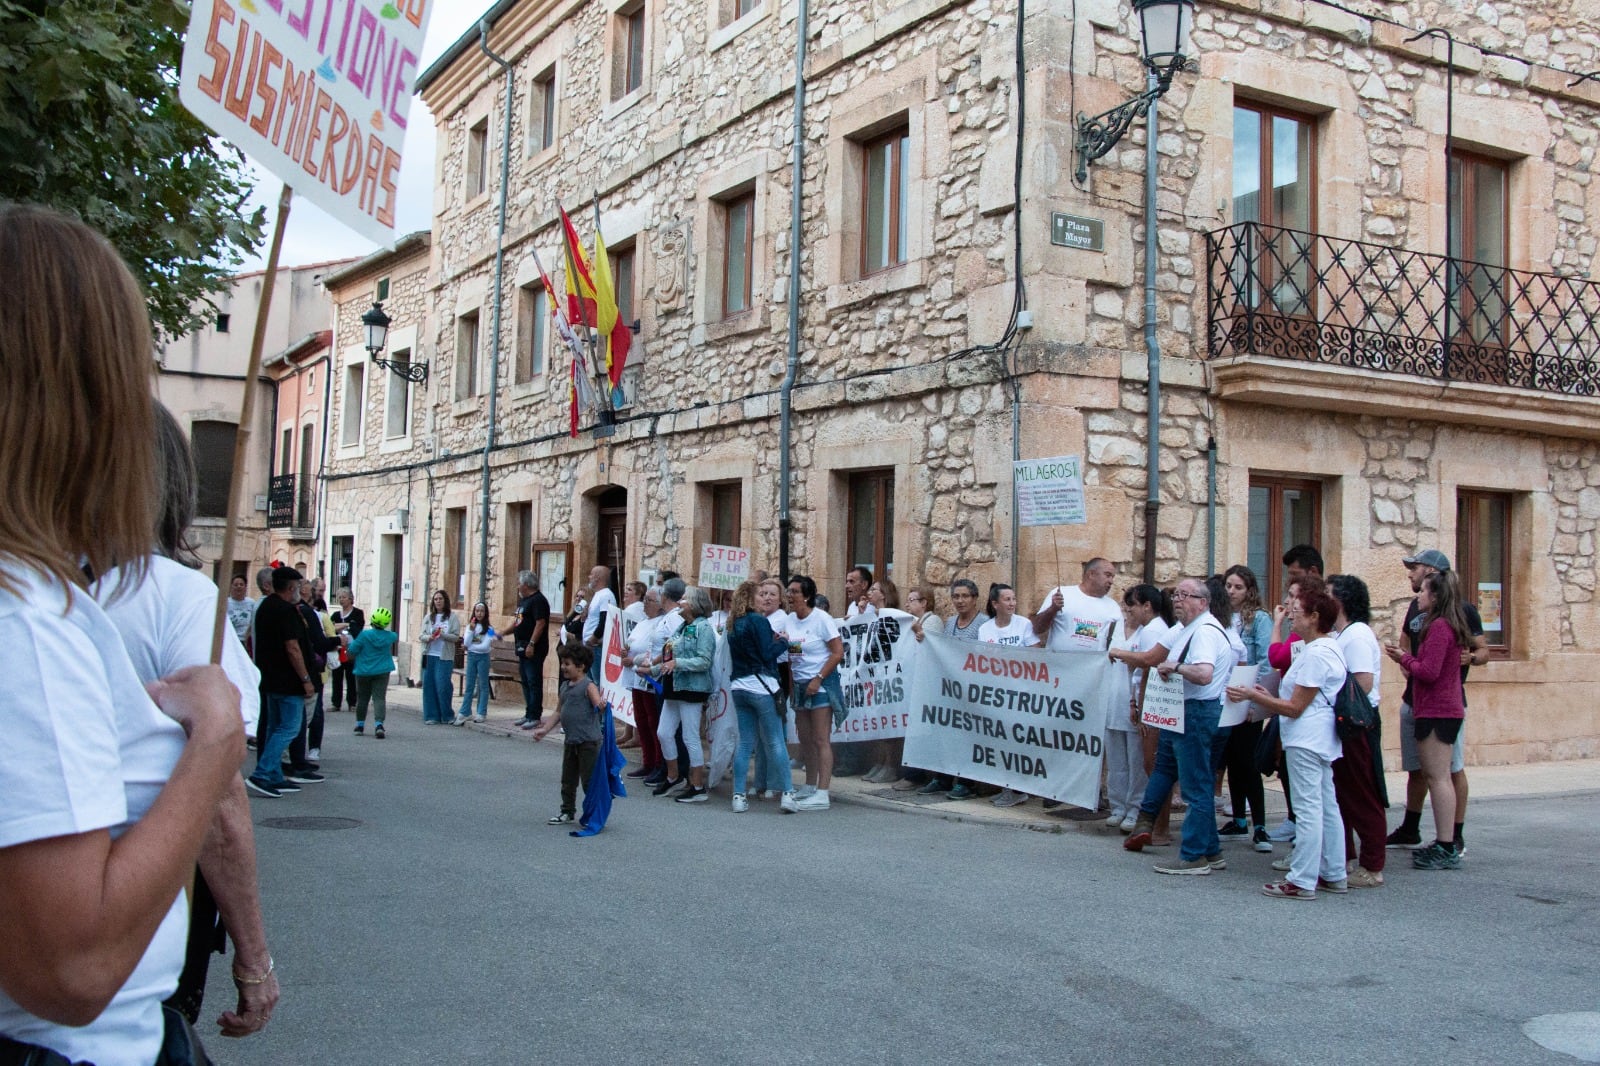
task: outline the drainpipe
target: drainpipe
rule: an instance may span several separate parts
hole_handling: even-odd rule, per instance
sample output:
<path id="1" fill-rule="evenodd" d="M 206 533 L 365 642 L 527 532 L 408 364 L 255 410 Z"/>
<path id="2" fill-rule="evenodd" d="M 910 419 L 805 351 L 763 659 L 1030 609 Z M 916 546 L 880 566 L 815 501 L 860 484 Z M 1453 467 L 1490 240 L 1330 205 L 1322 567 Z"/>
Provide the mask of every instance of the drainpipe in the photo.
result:
<path id="1" fill-rule="evenodd" d="M 1145 206 L 1145 318 L 1144 329 L 1147 354 L 1147 497 L 1144 510 L 1144 535 L 1143 580 L 1149 584 L 1155 581 L 1156 541 L 1160 504 L 1159 461 L 1160 399 L 1160 353 L 1156 325 L 1156 277 L 1158 257 L 1156 203 L 1158 161 L 1157 156 L 1157 118 L 1159 98 L 1154 92 L 1159 86 L 1159 78 L 1153 70 L 1147 73 L 1147 88 L 1152 94 L 1147 114 L 1147 140 Z"/>
<path id="2" fill-rule="evenodd" d="M 787 581 L 790 571 L 791 402 L 792 393 L 797 377 L 799 350 L 803 189 L 805 80 L 804 75 L 808 29 L 808 0 L 797 0 L 797 26 L 793 104 L 792 186 L 790 240 L 790 270 L 788 292 L 787 370 L 780 386 L 780 455 L 778 517 L 779 521 L 778 572 L 780 580 Z"/>
<path id="3" fill-rule="evenodd" d="M 1208 575 L 1218 572 L 1216 566 L 1216 505 L 1217 483 L 1217 446 L 1214 436 L 1209 436 L 1207 444 L 1207 567 L 1206 571 Z"/>
<path id="4" fill-rule="evenodd" d="M 478 23 L 480 47 L 484 55 L 497 64 L 505 74 L 505 101 L 496 244 L 493 278 L 493 308 L 489 389 L 488 425 L 483 453 L 481 494 L 479 586 L 478 599 L 487 603 L 488 598 L 491 473 L 491 456 L 496 434 L 498 387 L 498 361 L 502 332 L 502 292 L 509 181 L 509 169 L 513 122 L 514 66 L 491 50 L 488 44 L 489 21 L 485 19 Z"/>

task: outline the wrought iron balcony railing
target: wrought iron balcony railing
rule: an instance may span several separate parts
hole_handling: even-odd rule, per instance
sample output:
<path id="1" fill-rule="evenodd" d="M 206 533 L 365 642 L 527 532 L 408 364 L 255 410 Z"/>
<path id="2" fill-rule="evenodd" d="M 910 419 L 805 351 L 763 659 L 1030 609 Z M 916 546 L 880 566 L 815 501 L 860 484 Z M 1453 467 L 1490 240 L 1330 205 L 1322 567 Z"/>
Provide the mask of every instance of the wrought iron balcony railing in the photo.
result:
<path id="1" fill-rule="evenodd" d="M 1207 234 L 1208 357 L 1252 354 L 1438 379 L 1600 397 L 1600 285 L 1583 279 L 1530 272 L 1253 223 L 1242 223 Z"/>
<path id="2" fill-rule="evenodd" d="M 293 474 L 271 476 L 269 482 L 267 527 L 297 531 L 308 530 L 313 527 L 315 515 L 315 485 L 310 479 L 300 480 Z"/>

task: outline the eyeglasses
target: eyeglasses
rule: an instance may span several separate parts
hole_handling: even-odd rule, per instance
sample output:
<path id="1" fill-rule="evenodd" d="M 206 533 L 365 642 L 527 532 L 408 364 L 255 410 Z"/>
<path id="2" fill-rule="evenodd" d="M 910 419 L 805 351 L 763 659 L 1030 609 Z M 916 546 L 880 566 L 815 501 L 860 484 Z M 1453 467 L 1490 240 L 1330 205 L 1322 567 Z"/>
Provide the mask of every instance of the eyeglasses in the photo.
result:
<path id="1" fill-rule="evenodd" d="M 1205 594 L 1194 592 L 1177 591 L 1173 594 L 1175 599 L 1209 599 L 1209 594 Z"/>

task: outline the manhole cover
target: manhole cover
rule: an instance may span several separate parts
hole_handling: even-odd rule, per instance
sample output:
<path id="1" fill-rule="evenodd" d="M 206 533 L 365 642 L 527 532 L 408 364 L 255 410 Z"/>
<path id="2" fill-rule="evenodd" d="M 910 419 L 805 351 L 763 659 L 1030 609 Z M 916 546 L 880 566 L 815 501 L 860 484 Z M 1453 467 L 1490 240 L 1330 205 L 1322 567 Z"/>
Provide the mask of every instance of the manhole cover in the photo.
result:
<path id="1" fill-rule="evenodd" d="M 258 821 L 257 826 L 276 829 L 295 830 L 326 831 L 351 829 L 359 827 L 363 824 L 360 820 L 343 817 L 319 816 L 294 816 L 292 817 L 271 818 Z"/>

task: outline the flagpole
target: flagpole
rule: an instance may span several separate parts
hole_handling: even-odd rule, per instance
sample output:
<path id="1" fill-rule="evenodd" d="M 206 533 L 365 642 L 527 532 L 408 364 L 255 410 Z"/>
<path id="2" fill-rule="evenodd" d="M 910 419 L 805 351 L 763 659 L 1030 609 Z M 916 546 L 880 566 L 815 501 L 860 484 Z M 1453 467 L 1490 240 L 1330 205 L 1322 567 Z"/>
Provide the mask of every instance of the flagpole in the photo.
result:
<path id="1" fill-rule="evenodd" d="M 266 331 L 281 248 L 292 197 L 292 189 L 286 182 L 281 192 L 256 314 L 249 358 L 244 380 L 239 420 L 236 434 L 224 533 L 220 558 L 231 570 L 237 536 L 238 516 L 245 491 L 246 468 L 249 455 L 256 386 L 261 367 Z M 224 644 L 229 581 L 219 581 L 211 651 L 211 663 L 220 664 Z"/>

